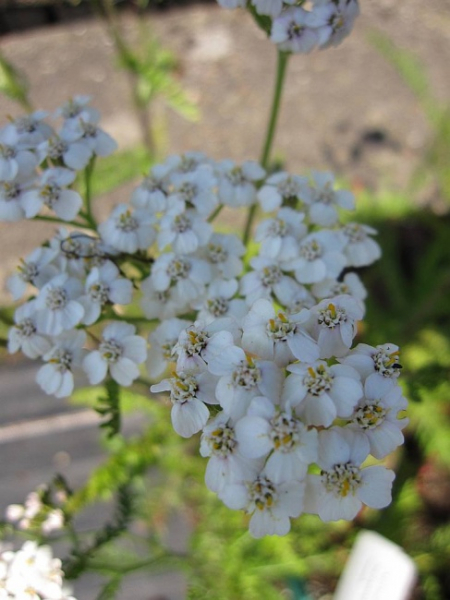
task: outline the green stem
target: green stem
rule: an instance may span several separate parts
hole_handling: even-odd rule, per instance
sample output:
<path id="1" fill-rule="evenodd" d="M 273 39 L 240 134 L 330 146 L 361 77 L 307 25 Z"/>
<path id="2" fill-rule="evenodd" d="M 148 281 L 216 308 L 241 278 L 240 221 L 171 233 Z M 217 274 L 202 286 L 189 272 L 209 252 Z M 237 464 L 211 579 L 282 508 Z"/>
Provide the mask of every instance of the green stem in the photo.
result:
<path id="1" fill-rule="evenodd" d="M 256 210 L 256 204 L 254 204 L 250 207 L 249 211 L 245 228 L 243 238 L 243 242 L 246 247 L 247 247 L 250 236 L 253 221 L 255 216 Z"/>
<path id="2" fill-rule="evenodd" d="M 224 207 L 223 203 L 222 205 L 221 203 L 208 218 L 207 220 L 209 224 L 210 223 L 213 222 L 215 219 L 220 213 Z"/>
<path id="3" fill-rule="evenodd" d="M 148 325 L 160 322 L 160 319 L 154 318 L 156 319 L 147 319 L 146 317 L 142 317 L 122 315 L 116 313 L 113 311 L 109 314 L 105 315 L 105 318 L 108 318 L 116 320 L 123 321 L 128 323 L 141 324 Z"/>
<path id="4" fill-rule="evenodd" d="M 108 573 L 112 571 L 122 574 L 125 574 L 142 569 L 155 567 L 162 568 L 172 568 L 178 566 L 187 562 L 187 555 L 183 554 L 173 553 L 168 552 L 156 557 L 154 557 L 127 565 L 121 565 L 96 561 L 91 561 L 88 568 L 93 571 L 104 572 Z"/>
<path id="5" fill-rule="evenodd" d="M 277 61 L 277 68 L 276 79 L 272 104 L 271 111 L 264 144 L 260 162 L 263 168 L 267 169 L 269 165 L 269 161 L 278 118 L 280 103 L 286 72 L 288 61 L 290 54 L 282 51 L 278 50 Z"/>
<path id="6" fill-rule="evenodd" d="M 92 198 L 92 174 L 94 169 L 95 163 L 95 157 L 92 157 L 90 161 L 86 167 L 84 172 L 85 186 L 85 203 L 86 211 L 82 215 L 86 220 L 89 224 L 92 229 L 97 230 L 97 224 L 92 212 L 91 202 Z"/>
<path id="7" fill-rule="evenodd" d="M 39 215 L 32 218 L 35 220 L 53 223 L 57 223 L 65 226 L 70 225 L 76 227 L 87 229 L 96 230 L 96 227 L 90 224 L 74 221 L 68 221 L 57 218 L 58 217 L 42 216 Z"/>
<path id="8" fill-rule="evenodd" d="M 270 157 L 279 113 L 281 97 L 286 74 L 288 61 L 290 54 L 282 51 L 278 50 L 277 59 L 277 67 L 276 78 L 271 109 L 266 135 L 260 160 L 261 165 L 266 170 L 269 166 Z M 243 235 L 243 243 L 247 246 L 249 240 L 253 222 L 257 209 L 257 205 L 255 204 L 250 207 Z"/>

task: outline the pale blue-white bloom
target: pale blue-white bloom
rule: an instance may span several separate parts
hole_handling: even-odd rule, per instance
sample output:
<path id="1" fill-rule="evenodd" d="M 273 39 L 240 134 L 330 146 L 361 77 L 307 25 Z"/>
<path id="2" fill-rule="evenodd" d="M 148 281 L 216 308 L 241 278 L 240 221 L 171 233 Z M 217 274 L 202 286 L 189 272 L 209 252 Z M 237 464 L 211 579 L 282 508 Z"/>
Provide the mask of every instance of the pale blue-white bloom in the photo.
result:
<path id="1" fill-rule="evenodd" d="M 241 349 L 234 345 L 241 333 L 235 320 L 231 318 L 219 318 L 210 323 L 197 321 L 181 332 L 177 344 L 173 347 L 173 352 L 177 357 L 177 371 L 182 371 L 208 368 L 210 372 L 216 375 L 222 374 L 221 365 L 232 363 L 241 356 Z"/>
<path id="2" fill-rule="evenodd" d="M 177 287 L 169 287 L 163 291 L 156 288 L 154 281 L 151 276 L 142 281 L 141 287 L 142 297 L 140 301 L 140 305 L 145 315 L 149 319 L 157 319 L 162 320 L 169 319 L 189 311 L 190 305 L 190 299 L 183 298 L 182 294 L 177 293 Z"/>
<path id="3" fill-rule="evenodd" d="M 245 354 L 244 350 L 236 346 L 236 356 L 233 361 L 224 359 L 220 362 L 221 355 L 217 357 L 215 373 L 222 375 L 217 385 L 216 394 L 221 406 L 233 419 L 238 420 L 244 416 L 253 398 L 257 396 L 264 396 L 277 403 L 281 396 L 284 375 L 280 368 L 272 362 L 255 359 Z"/>
<path id="4" fill-rule="evenodd" d="M 243 264 L 241 257 L 245 254 L 245 247 L 241 240 L 234 234 L 229 234 L 213 233 L 204 249 L 202 249 L 201 254 L 210 264 L 213 279 L 221 278 L 226 279 L 232 279 L 242 274 Z"/>
<path id="5" fill-rule="evenodd" d="M 236 279 L 224 280 L 218 279 L 213 281 L 209 284 L 202 300 L 192 304 L 193 308 L 198 309 L 198 319 L 207 322 L 211 322 L 220 317 L 229 317 L 234 318 L 239 324 L 248 311 L 248 307 L 244 300 L 234 297 L 238 289 L 238 283 Z"/>
<path id="6" fill-rule="evenodd" d="M 284 380 L 282 396 L 283 406 L 295 409 L 296 414 L 300 416 L 304 421 L 308 425 L 329 427 L 337 417 L 347 418 L 351 416 L 358 401 L 363 395 L 363 388 L 358 371 L 346 365 L 336 365 L 328 366 L 325 361 L 317 361 L 309 364 L 299 363 L 291 364 L 286 369 L 292 373 Z"/>
<path id="7" fill-rule="evenodd" d="M 25 210 L 23 204 L 23 199 L 24 195 L 33 185 L 34 181 L 30 179 L 21 177 L 17 179 L 9 181 L 0 181 L 0 220 L 10 222 L 16 222 L 25 218 Z"/>
<path id="8" fill-rule="evenodd" d="M 82 359 L 84 354 L 83 347 L 86 341 L 86 335 L 85 331 L 75 330 L 65 332 L 53 339 L 53 347 L 42 357 L 47 364 L 41 367 L 37 374 L 36 380 L 38 384 L 47 394 L 51 394 L 58 398 L 66 397 L 72 394 L 74 387 L 73 369 L 81 366 Z"/>
<path id="9" fill-rule="evenodd" d="M 205 404 L 217 404 L 218 402 L 215 396 L 215 390 L 218 378 L 207 371 L 198 369 L 194 371 L 178 371 L 170 378 L 150 387 L 152 393 L 169 391 L 172 404 L 171 418 L 173 426 L 176 432 L 183 437 L 190 437 L 202 429 L 206 424 L 209 418 L 209 411 Z"/>
<path id="10" fill-rule="evenodd" d="M 107 303 L 114 304 L 125 305 L 131 303 L 133 290 L 132 282 L 124 277 L 121 277 L 119 270 L 112 261 L 106 261 L 102 266 L 93 268 L 86 279 L 84 293 L 78 300 L 84 308 L 85 312 L 82 322 L 83 324 L 90 325 L 97 321 L 100 316 L 102 309 Z"/>
<path id="11" fill-rule="evenodd" d="M 205 481 L 207 488 L 221 496 L 223 491 L 229 484 L 241 483 L 254 480 L 263 466 L 263 462 L 259 459 L 250 459 L 241 455 L 239 444 L 235 432 L 233 420 L 223 410 L 209 421 L 203 429 L 200 446 L 200 454 L 204 457 L 210 457 L 205 472 Z"/>
<path id="12" fill-rule="evenodd" d="M 28 357 L 32 359 L 36 359 L 49 351 L 52 344 L 47 336 L 38 333 L 35 316 L 36 312 L 34 299 L 17 308 L 14 314 L 14 319 L 15 325 L 10 328 L 8 332 L 8 349 L 9 353 L 14 353 L 20 350 Z"/>
<path id="13" fill-rule="evenodd" d="M 286 52 L 301 53 L 308 53 L 317 45 L 318 41 L 316 30 L 311 27 L 312 22 L 311 13 L 299 7 L 293 7 L 285 10 L 277 17 L 273 20 L 270 39 L 277 44 L 279 49 Z"/>
<path id="14" fill-rule="evenodd" d="M 382 459 L 394 450 L 404 442 L 404 437 L 401 430 L 409 423 L 408 419 L 399 417 L 399 413 L 407 408 L 407 401 L 403 396 L 401 386 L 395 385 L 384 393 L 375 389 L 365 388 L 364 397 L 360 399 L 346 428 L 353 432 L 357 438 L 365 437 L 369 441 L 370 452 L 376 459 Z"/>
<path id="15" fill-rule="evenodd" d="M 359 344 L 345 356 L 337 360 L 343 364 L 351 366 L 358 371 L 365 386 L 367 393 L 371 396 L 376 393 L 384 394 L 396 385 L 396 381 L 401 372 L 400 356 L 399 347 L 391 343 L 387 343 L 375 347 L 365 344 Z"/>
<path id="16" fill-rule="evenodd" d="M 9 136 L 12 131 L 17 137 L 17 143 L 31 150 L 35 148 L 44 141 L 54 134 L 53 128 L 43 121 L 48 115 L 48 113 L 44 111 L 36 111 L 31 114 L 19 117 L 15 119 L 4 128 L 4 132 Z"/>
<path id="17" fill-rule="evenodd" d="M 150 347 L 148 351 L 147 360 L 147 371 L 150 377 L 154 378 L 158 377 L 164 373 L 170 364 L 175 362 L 176 358 L 173 351 L 174 347 L 178 341 L 179 336 L 182 331 L 189 327 L 192 323 L 185 319 L 169 318 L 162 321 L 150 334 L 148 339 Z"/>
<path id="18" fill-rule="evenodd" d="M 319 453 L 318 464 L 322 470 L 320 475 L 309 474 L 306 479 L 305 511 L 318 515 L 324 521 L 332 521 L 341 519 L 352 520 L 358 513 L 364 504 L 370 507 L 380 509 L 388 505 L 391 501 L 391 488 L 395 476 L 393 472 L 381 466 L 372 466 L 361 469 L 361 464 L 367 458 L 369 447 L 366 439 L 355 441 L 353 436 L 342 428 L 319 432 Z"/>
<path id="19" fill-rule="evenodd" d="M 195 208 L 200 215 L 207 217 L 218 205 L 218 198 L 216 192 L 216 178 L 210 165 L 205 164 L 201 164 L 193 171 L 182 172 L 176 171 L 170 174 L 171 189 L 170 195 L 185 203 L 187 208 Z"/>
<path id="20" fill-rule="evenodd" d="M 264 212 L 270 212 L 281 207 L 285 201 L 301 200 L 303 202 L 308 201 L 302 197 L 304 196 L 303 192 L 308 183 L 307 178 L 294 175 L 284 172 L 278 172 L 267 177 L 262 186 L 257 193 L 257 198 Z"/>
<path id="21" fill-rule="evenodd" d="M 299 291 L 301 286 L 294 278 L 284 273 L 282 268 L 287 268 L 284 264 L 278 261 L 261 256 L 257 256 L 249 262 L 253 270 L 245 274 L 241 280 L 241 292 L 245 297 L 246 302 L 250 306 L 260 298 L 271 299 L 273 294 L 281 304 L 289 303 L 292 299 Z"/>
<path id="22" fill-rule="evenodd" d="M 68 167 L 76 171 L 84 169 L 88 164 L 92 154 L 91 150 L 86 144 L 81 141 L 71 141 L 65 140 L 55 134 L 39 145 L 38 150 L 42 157 L 46 157 L 53 161 L 62 161 Z"/>
<path id="23" fill-rule="evenodd" d="M 343 39 L 349 35 L 353 28 L 355 19 L 360 13 L 358 0 L 330 0 L 319 2 L 316 0 L 313 12 L 313 24 L 317 29 L 319 48 L 325 48 L 338 45 Z"/>
<path id="24" fill-rule="evenodd" d="M 177 255 L 172 252 L 160 254 L 154 262 L 150 278 L 155 290 L 162 292 L 171 289 L 174 299 L 182 306 L 196 301 L 203 295 L 206 285 L 211 281 L 211 272 L 209 264 L 203 260 L 191 255 Z"/>
<path id="25" fill-rule="evenodd" d="M 88 377 L 90 384 L 95 385 L 103 381 L 109 372 L 112 378 L 118 383 L 126 387 L 130 386 L 140 373 L 138 365 L 146 361 L 147 351 L 147 341 L 139 335 L 135 335 L 136 329 L 133 325 L 122 322 L 112 322 L 104 328 L 98 349 L 91 352 L 84 358 L 82 366 Z"/>
<path id="26" fill-rule="evenodd" d="M 148 210 L 142 209 L 134 209 L 125 204 L 118 204 L 107 219 L 99 225 L 98 230 L 103 240 L 117 250 L 132 254 L 139 250 L 146 250 L 152 245 L 156 238 L 155 223 L 156 219 Z"/>
<path id="27" fill-rule="evenodd" d="M 19 136 L 15 129 L 8 129 L 4 128 L 0 130 L 0 181 L 11 181 L 18 177 L 25 178 L 30 177 L 33 173 L 39 162 L 38 158 L 36 153 L 28 149 L 27 146 L 19 143 Z"/>
<path id="28" fill-rule="evenodd" d="M 262 397 L 256 397 L 251 402 L 246 415 L 235 424 L 236 438 L 239 443 L 241 453 L 248 458 L 266 458 L 265 471 L 270 479 L 276 483 L 293 480 L 304 480 L 309 465 L 317 460 L 317 449 L 318 444 L 317 433 L 315 429 L 308 430 L 304 423 L 290 409 L 282 410 L 266 398 Z"/>
<path id="29" fill-rule="evenodd" d="M 66 123 L 75 122 L 79 119 L 82 119 L 87 122 L 96 123 L 100 120 L 100 112 L 93 107 L 89 106 L 89 103 L 92 97 L 85 95 L 75 95 L 55 111 L 55 117 L 62 117 Z"/>
<path id="30" fill-rule="evenodd" d="M 74 219 L 83 205 L 83 201 L 79 193 L 73 190 L 67 188 L 75 179 L 76 175 L 74 171 L 60 167 L 45 170 L 36 184 L 36 187 L 25 192 L 22 197 L 22 206 L 28 219 L 37 215 L 44 206 L 54 211 L 58 218 L 66 221 L 70 221 Z"/>
<path id="31" fill-rule="evenodd" d="M 104 243 L 100 238 L 77 231 L 70 231 L 65 228 L 61 227 L 56 234 L 50 241 L 50 248 L 55 251 L 56 256 L 53 262 L 61 272 L 65 272 L 73 276 L 83 279 L 87 276 L 91 269 L 96 266 L 102 266 L 109 258 L 118 254 L 118 250 Z"/>
<path id="32" fill-rule="evenodd" d="M 246 351 L 266 360 L 272 360 L 280 367 L 285 366 L 296 359 L 306 362 L 313 362 L 319 358 L 319 346 L 301 325 L 308 320 L 309 314 L 307 310 L 294 315 L 288 315 L 281 310 L 275 311 L 272 302 L 265 299 L 259 299 L 253 304 L 243 322 L 242 346 Z"/>
<path id="33" fill-rule="evenodd" d="M 212 226 L 203 219 L 197 212 L 192 209 L 185 210 L 185 203 L 173 196 L 168 198 L 165 212 L 159 223 L 159 230 L 157 236 L 158 247 L 161 251 L 170 246 L 176 254 L 191 254 L 197 251 L 197 249 L 206 245 L 212 234 Z"/>
<path id="34" fill-rule="evenodd" d="M 283 304 L 284 304 L 286 308 L 286 312 L 289 314 L 294 314 L 298 313 L 302 310 L 311 308 L 316 305 L 316 300 L 314 297 L 304 286 L 300 285 L 294 294 L 289 298 L 284 300 Z"/>
<path id="35" fill-rule="evenodd" d="M 16 301 L 22 297 L 26 291 L 29 283 L 39 289 L 43 287 L 47 282 L 58 274 L 58 268 L 51 262 L 55 259 L 57 252 L 51 248 L 40 247 L 36 249 L 24 259 L 21 259 L 21 263 L 17 268 L 17 272 L 8 278 L 7 283 L 7 287 L 14 299 Z"/>
<path id="36" fill-rule="evenodd" d="M 298 258 L 294 258 L 289 264 L 290 269 L 294 270 L 297 281 L 303 284 L 317 283 L 327 278 L 337 278 L 347 264 L 347 260 L 343 252 L 344 242 L 335 231 L 327 230 L 321 230 L 316 232 L 312 232 L 301 240 L 299 245 Z"/>
<path id="37" fill-rule="evenodd" d="M 151 171 L 144 179 L 139 186 L 134 189 L 131 196 L 131 204 L 138 208 L 144 208 L 149 210 L 156 214 L 165 210 L 170 183 L 169 178 L 170 168 L 166 165 L 158 165 L 152 167 Z"/>
<path id="38" fill-rule="evenodd" d="M 264 178 L 266 172 L 259 164 L 253 161 L 246 161 L 240 165 L 236 165 L 235 161 L 225 160 L 218 164 L 216 171 L 218 178 L 218 194 L 221 202 L 226 205 L 234 207 L 249 206 L 255 203 L 256 199 L 256 183 Z"/>
<path id="39" fill-rule="evenodd" d="M 303 197 L 308 205 L 308 211 L 309 217 L 312 223 L 326 227 L 332 226 L 337 223 L 339 219 L 338 208 L 343 208 L 347 210 L 353 210 L 355 205 L 354 195 L 348 190 L 335 189 L 335 178 L 333 174 L 329 172 L 321 172 L 313 171 L 311 175 L 312 180 L 312 184 L 304 188 Z"/>
<path id="40" fill-rule="evenodd" d="M 218 2 L 223 8 L 232 9 L 236 9 L 234 8 L 240 7 L 244 8 L 246 5 L 246 0 L 218 0 Z"/>
<path id="41" fill-rule="evenodd" d="M 71 329 L 81 322 L 84 315 L 84 308 L 78 300 L 82 292 L 82 285 L 81 281 L 66 274 L 62 273 L 53 278 L 42 287 L 37 297 L 35 306 L 36 310 L 35 318 L 38 332 L 45 334 L 54 336 L 58 335 L 64 331 Z"/>
<path id="42" fill-rule="evenodd" d="M 324 299 L 311 309 L 309 319 L 305 324 L 305 328 L 318 343 L 320 350 L 320 358 L 342 357 L 347 354 L 353 342 L 357 329 L 357 322 L 363 318 L 364 310 L 359 301 L 348 295 L 340 295 L 330 299 Z"/>
<path id="43" fill-rule="evenodd" d="M 68 142 L 79 142 L 85 145 L 86 149 L 90 151 L 90 158 L 95 156 L 106 157 L 113 153 L 117 148 L 117 142 L 107 133 L 95 124 L 94 122 L 84 119 L 82 115 L 72 119 L 66 120 L 60 132 L 61 139 Z"/>
<path id="44" fill-rule="evenodd" d="M 266 535 L 286 535 L 290 530 L 290 517 L 298 517 L 303 509 L 304 483 L 292 480 L 275 483 L 269 477 L 264 469 L 255 479 L 239 484 L 232 484 L 225 487 L 221 495 L 222 502 L 231 509 L 244 509 L 247 513 L 252 515 L 250 520 L 249 527 L 251 535 L 256 538 L 260 538 Z"/>
<path id="45" fill-rule="evenodd" d="M 263 256 L 281 261 L 288 261 L 297 258 L 299 254 L 299 241 L 307 234 L 307 227 L 303 222 L 304 218 L 304 214 L 289 208 L 281 208 L 277 213 L 275 218 L 262 221 L 257 227 L 254 238 L 256 242 L 261 242 L 260 253 Z"/>
<path id="46" fill-rule="evenodd" d="M 341 228 L 340 233 L 345 244 L 343 250 L 343 252 L 347 258 L 347 266 L 357 267 L 368 266 L 380 258 L 381 254 L 380 246 L 369 236 L 374 235 L 378 232 L 370 226 L 354 223 L 349 223 Z"/>
<path id="47" fill-rule="evenodd" d="M 198 151 L 190 151 L 177 155 L 172 155 L 167 158 L 163 165 L 171 174 L 195 172 L 200 166 L 207 166 L 209 170 L 211 168 L 210 163 L 214 163 L 203 153 Z"/>
<path id="48" fill-rule="evenodd" d="M 360 302 L 362 308 L 364 308 L 364 301 L 367 296 L 367 291 L 360 278 L 356 273 L 350 272 L 345 275 L 341 281 L 332 278 L 326 279 L 318 283 L 312 285 L 311 290 L 315 297 L 319 300 L 327 298 L 332 298 L 339 295 L 348 295 Z"/>
<path id="49" fill-rule="evenodd" d="M 283 7 L 283 0 L 252 0 L 252 3 L 255 7 L 258 14 L 262 15 L 266 15 L 274 18 L 280 15 Z"/>

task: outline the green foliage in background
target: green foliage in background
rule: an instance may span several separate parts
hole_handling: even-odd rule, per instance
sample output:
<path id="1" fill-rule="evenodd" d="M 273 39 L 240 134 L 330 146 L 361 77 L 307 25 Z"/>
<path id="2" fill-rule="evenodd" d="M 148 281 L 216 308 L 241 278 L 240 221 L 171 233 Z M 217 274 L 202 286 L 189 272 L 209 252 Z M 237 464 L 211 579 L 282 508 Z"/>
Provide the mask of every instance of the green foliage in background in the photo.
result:
<path id="1" fill-rule="evenodd" d="M 29 89 L 28 81 L 22 72 L 17 69 L 13 64 L 13 63 L 7 60 L 0 50 L 0 93 L 18 103 L 27 111 L 31 111 L 31 106 L 28 95 Z"/>
<path id="2" fill-rule="evenodd" d="M 394 67 L 398 74 L 417 98 L 432 129 L 433 134 L 427 148 L 421 165 L 411 183 L 411 191 L 434 182 L 437 189 L 432 191 L 435 195 L 434 199 L 438 198 L 445 201 L 448 205 L 450 201 L 450 171 L 449 166 L 450 144 L 450 104 L 440 102 L 434 97 L 427 72 L 420 60 L 409 51 L 399 48 L 385 35 L 380 32 L 374 32 L 371 37 L 371 41 L 387 61 Z"/>

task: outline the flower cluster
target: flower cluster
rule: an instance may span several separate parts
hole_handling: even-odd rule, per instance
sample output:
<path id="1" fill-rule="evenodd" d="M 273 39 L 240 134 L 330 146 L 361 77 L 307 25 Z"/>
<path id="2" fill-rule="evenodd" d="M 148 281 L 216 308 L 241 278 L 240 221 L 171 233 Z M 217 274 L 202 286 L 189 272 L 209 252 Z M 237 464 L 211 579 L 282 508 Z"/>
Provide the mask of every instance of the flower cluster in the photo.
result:
<path id="1" fill-rule="evenodd" d="M 66 493 L 62 490 L 58 490 L 53 500 L 51 490 L 45 485 L 40 485 L 37 490 L 28 494 L 24 504 L 12 504 L 7 507 L 6 512 L 6 520 L 22 530 L 36 530 L 47 536 L 55 531 L 61 530 L 65 524 L 65 518 L 63 510 L 58 505 L 66 499 Z"/>
<path id="2" fill-rule="evenodd" d="M 272 42 L 276 44 L 281 51 L 296 53 L 307 53 L 314 48 L 325 48 L 338 45 L 351 32 L 355 20 L 359 13 L 359 7 L 358 0 L 316 0 L 295 2 L 291 0 L 230 0 L 217 0 L 222 7 L 230 9 L 249 6 L 251 11 L 255 13 L 256 19 L 267 32 Z"/>
<path id="3" fill-rule="evenodd" d="M 34 542 L 28 541 L 23 544 L 21 549 L 15 552 L 7 549 L 0 544 L 0 598 L 7 600 L 61 600 L 75 600 L 64 584 L 64 574 L 61 568 L 61 561 L 53 557 L 51 548 L 47 546 L 39 546 Z"/>
<path id="4" fill-rule="evenodd" d="M 18 221 L 24 218 L 33 218 L 44 210 L 65 221 L 71 221 L 76 217 L 82 206 L 82 199 L 79 193 L 69 187 L 75 182 L 77 172 L 82 170 L 97 156 L 107 156 L 116 149 L 117 144 L 108 134 L 98 127 L 99 112 L 88 106 L 89 97 L 77 96 L 57 111 L 56 116 L 64 119 L 58 132 L 43 120 L 49 115 L 42 110 L 12 121 L 0 131 L 0 219 L 7 221 Z M 44 166 L 38 170 L 39 164 Z"/>
<path id="5" fill-rule="evenodd" d="M 117 205 L 108 218 L 97 226 L 91 212 L 88 196 L 84 212 L 73 195 L 67 204 L 76 204 L 81 231 L 60 230 L 54 238 L 23 260 L 8 286 L 17 300 L 33 285 L 33 297 L 15 311 L 15 324 L 9 332 L 9 349 L 45 361 L 36 378 L 43 390 L 60 398 L 73 393 L 75 368 L 83 371 L 92 385 L 111 378 L 126 387 L 138 378 L 143 362 L 152 380 L 161 379 L 170 365 L 174 372 L 151 387 L 152 393 L 169 392 L 172 407 L 172 421 L 175 431 L 185 438 L 202 431 L 200 453 L 209 458 L 205 483 L 227 506 L 251 513 L 250 530 L 255 537 L 289 532 L 291 519 L 304 512 L 317 513 L 323 520 L 353 519 L 363 504 L 380 509 L 389 503 L 393 473 L 381 466 L 362 466 L 370 454 L 380 460 L 402 443 L 404 399 L 397 383 L 400 367 L 397 347 L 389 343 L 375 348 L 353 342 L 365 310 L 366 289 L 352 268 L 369 265 L 381 255 L 372 228 L 340 218 L 342 212 L 354 209 L 353 193 L 338 187 L 331 173 L 314 172 L 307 178 L 280 172 L 269 174 L 256 162 L 213 161 L 197 152 L 171 157 L 153 168 L 132 193 L 130 203 Z M 256 228 L 251 253 L 235 234 L 215 232 L 211 223 L 223 207 L 257 209 L 266 216 Z M 63 131 L 76 131 L 99 118 L 84 100 L 72 101 L 58 112 L 66 119 L 59 138 L 68 142 Z M 32 169 L 63 157 L 49 158 L 50 135 L 43 122 L 35 120 L 33 132 L 45 132 L 18 145 L 36 159 Z M 147 340 L 138 334 L 121 305 L 131 304 L 136 287 L 144 317 L 136 319 L 144 328 L 157 321 Z M 43 166 L 25 194 L 34 194 L 46 172 Z M 18 135 L 17 123 L 4 128 L 2 135 Z M 19 197 L 11 201 L 27 216 L 26 203 Z M 16 179 L 20 168 L 3 167 L 3 172 Z M 80 112 L 76 118 L 67 115 L 75 105 Z M 85 147 L 80 136 L 73 142 Z M 98 139 L 105 139 L 95 124 Z M 97 154 L 108 152 L 100 145 Z M 325 10 L 327 2 L 316 6 Z"/>

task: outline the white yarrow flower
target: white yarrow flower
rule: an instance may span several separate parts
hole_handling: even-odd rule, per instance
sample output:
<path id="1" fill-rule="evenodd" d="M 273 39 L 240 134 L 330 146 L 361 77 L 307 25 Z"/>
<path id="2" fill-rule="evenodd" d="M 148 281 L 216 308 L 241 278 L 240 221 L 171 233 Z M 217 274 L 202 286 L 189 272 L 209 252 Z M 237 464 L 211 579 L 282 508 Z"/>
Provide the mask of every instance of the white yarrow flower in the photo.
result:
<path id="1" fill-rule="evenodd" d="M 18 272 L 8 278 L 7 283 L 7 287 L 16 302 L 20 298 L 26 293 L 28 283 L 39 289 L 43 287 L 47 282 L 58 274 L 58 270 L 56 266 L 51 263 L 56 256 L 56 251 L 50 248 L 45 248 L 41 247 L 36 249 L 24 259 L 21 259 L 21 263 L 17 269 Z"/>
<path id="2" fill-rule="evenodd" d="M 231 484 L 254 480 L 263 465 L 260 460 L 246 458 L 241 454 L 232 419 L 223 411 L 209 421 L 203 430 L 200 447 L 200 454 L 204 457 L 210 457 L 206 468 L 205 477 L 206 486 L 212 491 L 217 493 L 220 497 L 224 489 Z"/>
<path id="3" fill-rule="evenodd" d="M 83 331 L 68 331 L 55 338 L 53 347 L 43 358 L 47 363 L 38 371 L 36 380 L 39 385 L 47 394 L 51 394 L 58 398 L 66 397 L 72 394 L 74 387 L 73 369 L 81 366 L 82 357 L 84 353 L 83 349 L 86 339 L 86 333 Z"/>
<path id="4" fill-rule="evenodd" d="M 227 507 L 234 509 L 244 509 L 251 516 L 249 528 L 251 535 L 256 538 L 260 538 L 266 535 L 286 535 L 290 530 L 290 517 L 298 517 L 302 511 L 304 490 L 303 483 L 294 480 L 274 483 L 263 470 L 257 478 L 244 484 L 233 484 L 226 486 L 222 493 L 221 498 Z"/>
<path id="5" fill-rule="evenodd" d="M 78 300 L 81 294 L 82 288 L 82 284 L 78 279 L 70 277 L 63 273 L 53 278 L 43 286 L 36 299 L 36 321 L 38 332 L 49 335 L 59 335 L 62 331 L 71 329 L 81 322 L 84 315 L 84 309 Z"/>
<path id="6" fill-rule="evenodd" d="M 133 254 L 138 250 L 147 250 L 153 243 L 156 236 L 156 232 L 154 227 L 155 219 L 148 210 L 140 209 L 134 209 L 130 208 L 125 204 L 119 204 L 112 212 L 109 218 L 98 226 L 98 230 L 103 240 L 114 248 L 122 252 Z"/>
<path id="7" fill-rule="evenodd" d="M 75 172 L 64 168 L 60 167 L 48 169 L 43 173 L 38 183 L 38 188 L 25 192 L 22 197 L 22 205 L 25 211 L 25 217 L 30 218 L 36 216 L 44 205 L 54 212 L 61 220 L 70 221 L 75 218 L 82 206 L 83 201 L 79 193 L 67 188 L 75 179 Z"/>
<path id="8" fill-rule="evenodd" d="M 84 358 L 82 366 L 88 377 L 90 384 L 95 385 L 104 380 L 108 372 L 117 383 L 126 387 L 130 385 L 140 374 L 138 365 L 145 361 L 147 354 L 145 339 L 135 334 L 136 328 L 132 325 L 120 322 L 112 322 L 103 329 L 102 339 L 98 349 L 91 352 Z"/>
<path id="9" fill-rule="evenodd" d="M 307 364 L 298 363 L 289 365 L 287 369 L 292 373 L 285 379 L 282 397 L 284 406 L 295 408 L 296 414 L 300 415 L 308 425 L 329 427 L 336 417 L 347 418 L 351 416 L 358 401 L 363 395 L 363 389 L 358 372 L 350 367 L 342 365 L 328 366 L 325 361 L 316 361 L 315 363 Z"/>
<path id="10" fill-rule="evenodd" d="M 202 429 L 208 421 L 209 411 L 205 404 L 218 404 L 215 394 L 215 389 L 218 379 L 205 370 L 200 372 L 176 372 L 172 378 L 166 379 L 150 387 L 151 393 L 157 393 L 169 390 L 172 404 L 171 418 L 173 426 L 176 432 L 183 437 L 190 437 Z"/>
<path id="11" fill-rule="evenodd" d="M 89 325 L 97 321 L 100 316 L 102 309 L 107 303 L 123 305 L 129 304 L 132 299 L 133 286 L 130 280 L 120 276 L 119 270 L 112 262 L 108 261 L 99 267 L 94 267 L 88 276 L 85 283 L 85 294 L 81 296 L 78 300 L 84 308 L 85 312 L 82 322 Z"/>
<path id="12" fill-rule="evenodd" d="M 38 333 L 35 315 L 36 311 L 35 306 L 35 301 L 32 300 L 18 308 L 15 312 L 14 317 L 15 325 L 11 327 L 8 333 L 8 352 L 14 353 L 20 350 L 28 357 L 32 359 L 36 359 L 49 351 L 52 345 L 49 339 L 45 336 Z"/>
<path id="13" fill-rule="evenodd" d="M 385 508 L 391 501 L 391 493 L 392 483 L 395 476 L 393 472 L 381 466 L 372 466 L 361 469 L 361 464 L 367 456 L 368 448 L 365 444 L 349 442 L 343 431 L 331 430 L 319 432 L 319 456 L 318 463 L 322 470 L 320 475 L 308 475 L 305 497 L 305 511 L 317 514 L 324 521 L 332 521 L 342 519 L 351 520 L 356 517 L 363 504 L 373 508 Z"/>
<path id="14" fill-rule="evenodd" d="M 308 430 L 302 421 L 294 415 L 290 409 L 285 412 L 264 397 L 257 397 L 252 400 L 246 415 L 236 423 L 235 430 L 241 453 L 248 458 L 268 457 L 265 467 L 265 471 L 270 479 L 276 483 L 284 481 L 297 480 L 303 480 L 307 473 L 308 465 L 317 460 L 317 433 L 315 429 Z"/>

